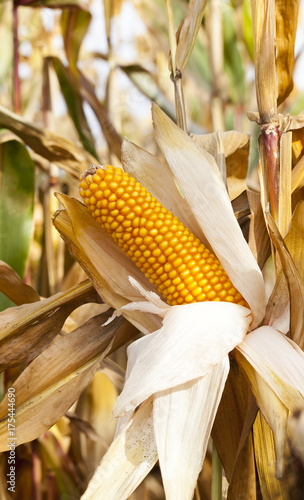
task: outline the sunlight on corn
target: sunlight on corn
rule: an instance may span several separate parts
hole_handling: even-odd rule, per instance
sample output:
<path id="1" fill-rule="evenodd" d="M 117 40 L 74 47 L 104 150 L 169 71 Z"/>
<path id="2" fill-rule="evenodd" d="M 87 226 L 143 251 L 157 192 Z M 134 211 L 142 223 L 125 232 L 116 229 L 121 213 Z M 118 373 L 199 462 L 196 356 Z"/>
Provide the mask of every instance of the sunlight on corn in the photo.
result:
<path id="1" fill-rule="evenodd" d="M 246 302 L 232 284 L 217 258 L 169 211 L 162 206 L 142 185 L 120 168 L 115 168 L 109 165 L 102 166 L 93 166 L 83 174 L 79 185 L 80 193 L 93 216 L 144 273 L 171 305 L 205 301 L 226 301 L 246 306 Z"/>

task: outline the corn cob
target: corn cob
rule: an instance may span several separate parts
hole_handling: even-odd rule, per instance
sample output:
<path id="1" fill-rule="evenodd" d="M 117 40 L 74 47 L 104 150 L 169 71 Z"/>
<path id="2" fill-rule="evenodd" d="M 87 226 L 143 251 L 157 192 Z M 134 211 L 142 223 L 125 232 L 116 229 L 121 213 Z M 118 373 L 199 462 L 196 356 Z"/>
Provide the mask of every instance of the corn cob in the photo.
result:
<path id="1" fill-rule="evenodd" d="M 109 165 L 102 166 L 93 166 L 82 175 L 79 184 L 80 194 L 93 216 L 144 273 L 150 282 L 154 284 L 170 305 L 182 304 L 205 301 L 225 301 L 243 305 L 247 305 L 242 296 L 233 286 L 217 258 L 169 211 L 162 206 L 144 187 L 120 168 L 115 168 Z"/>

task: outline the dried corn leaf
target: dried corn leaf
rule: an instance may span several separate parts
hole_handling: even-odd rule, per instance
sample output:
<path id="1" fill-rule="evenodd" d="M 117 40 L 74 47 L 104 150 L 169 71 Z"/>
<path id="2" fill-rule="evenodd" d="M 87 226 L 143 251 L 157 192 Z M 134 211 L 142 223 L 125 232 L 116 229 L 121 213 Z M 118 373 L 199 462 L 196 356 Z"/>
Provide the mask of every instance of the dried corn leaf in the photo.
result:
<path id="1" fill-rule="evenodd" d="M 2 292 L 11 300 L 17 305 L 35 302 L 40 300 L 39 294 L 30 286 L 25 284 L 18 275 L 9 265 L 2 261 L 0 261 L 0 291 Z"/>
<path id="2" fill-rule="evenodd" d="M 275 0 L 276 16 L 276 61 L 278 81 L 278 105 L 280 105 L 289 95 L 293 88 L 293 80 L 292 80 L 294 65 L 294 52 L 298 21 L 298 16 L 300 0 L 295 0 L 287 2 L 284 0 Z"/>
<path id="3" fill-rule="evenodd" d="M 11 112 L 0 106 L 0 127 L 7 128 L 13 132 L 24 141 L 24 143 L 34 150 L 38 154 L 52 162 L 54 162 L 60 167 L 78 178 L 83 169 L 83 165 L 93 164 L 96 160 L 96 158 L 84 150 L 68 140 L 57 135 L 50 131 L 25 120 L 18 115 Z"/>
<path id="4" fill-rule="evenodd" d="M 121 146 L 122 142 L 121 138 L 109 118 L 108 113 L 106 109 L 99 101 L 96 96 L 93 85 L 89 81 L 79 70 L 80 84 L 80 91 L 82 96 L 88 103 L 91 107 L 94 112 L 97 119 L 100 125 L 105 139 L 108 145 L 110 153 L 114 153 L 120 161 L 121 153 Z"/>
<path id="5" fill-rule="evenodd" d="M 254 455 L 252 434 L 251 431 L 237 459 L 237 461 L 234 465 L 233 475 L 231 481 L 229 482 L 229 486 L 227 494 L 227 500 L 234 500 L 239 498 L 243 498 L 247 500 L 257 500 L 256 473 Z"/>
<path id="6" fill-rule="evenodd" d="M 220 404 L 217 413 L 213 427 L 212 433 L 212 437 L 214 441 L 226 474 L 227 479 L 230 484 L 233 476 L 235 463 L 238 455 L 238 451 L 243 430 L 246 416 L 248 410 L 249 394 L 249 386 L 247 381 L 235 360 L 233 358 L 230 362 L 230 370 Z M 251 424 L 252 426 L 256 413 L 256 409 L 251 407 Z M 250 425 L 248 431 L 250 430 Z"/>
<path id="7" fill-rule="evenodd" d="M 266 215 L 271 237 L 274 244 L 280 257 L 283 271 L 287 281 L 290 298 L 290 336 L 302 349 L 304 346 L 304 285 L 303 278 L 299 272 L 291 255 L 270 214 L 266 214 Z M 295 253 L 297 253 L 297 257 L 302 254 L 304 247 L 302 237 L 300 241 L 295 238 L 293 232 L 292 234 L 291 240 L 293 244 Z M 303 212 L 304 204 L 302 203 L 299 207 L 296 219 L 294 219 L 296 222 L 294 227 L 296 232 L 301 228 L 303 219 Z M 304 233 L 299 230 L 300 234 Z M 300 213 L 302 217 L 298 217 Z"/>
<path id="8" fill-rule="evenodd" d="M 63 211 L 56 214 L 54 220 L 54 225 L 66 242 L 72 254 L 89 275 L 96 289 L 106 303 L 117 309 L 123 306 L 129 301 L 143 300 L 142 295 L 130 284 L 129 277 L 133 277 L 147 289 L 151 289 L 152 285 L 143 274 L 116 244 L 108 233 L 102 229 L 89 212 L 86 206 L 76 200 L 63 195 L 56 195 L 68 212 Z M 139 328 L 147 333 L 159 329 L 160 319 L 152 314 L 145 314 L 138 311 L 124 311 L 125 317 Z"/>
<path id="9" fill-rule="evenodd" d="M 89 11 L 78 9 L 68 10 L 64 10 L 61 15 L 61 26 L 66 56 L 71 68 L 75 75 L 77 74 L 76 65 L 82 41 L 87 32 L 92 17 Z"/>
<path id="10" fill-rule="evenodd" d="M 176 34 L 177 41 L 177 45 L 175 57 L 176 67 L 181 73 L 183 73 L 193 50 L 202 21 L 207 1 L 208 0 L 190 0 L 187 9 L 186 14 L 181 23 Z"/>
<path id="11" fill-rule="evenodd" d="M 88 281 L 80 284 L 65 292 L 57 294 L 49 298 L 30 304 L 25 304 L 18 307 L 10 308 L 0 314 L 1 329 L 0 332 L 0 369 L 4 369 L 9 366 L 16 365 L 30 361 L 38 355 L 53 339 L 61 329 L 65 320 L 70 313 L 85 302 L 95 302 L 99 300 L 98 296 Z"/>
<path id="12" fill-rule="evenodd" d="M 30 441 L 36 438 L 53 425 L 70 407 L 88 384 L 99 367 L 102 360 L 111 350 L 117 348 L 130 339 L 136 334 L 136 330 L 121 318 L 107 326 L 102 326 L 109 316 L 108 312 L 92 318 L 84 325 L 67 335 L 59 336 L 21 373 L 12 386 L 15 390 L 16 408 L 16 418 L 18 430 L 18 444 Z M 7 396 L 5 396 L 0 405 L 0 448 L 3 452 L 7 448 Z"/>
<path id="13" fill-rule="evenodd" d="M 122 431 L 114 441 L 107 452 L 92 478 L 86 491 L 82 497 L 82 500 L 99 500 L 102 494 L 103 500 L 126 500 L 147 475 L 155 464 L 158 458 L 154 433 L 152 411 L 152 397 L 142 405 L 142 406 L 135 414 L 130 422 L 124 427 Z"/>
<path id="14" fill-rule="evenodd" d="M 275 0 L 251 0 L 252 20 L 253 29 L 254 49 L 255 74 L 256 82 L 257 102 L 261 124 L 270 123 L 277 115 L 277 79 L 275 62 Z"/>
<path id="15" fill-rule="evenodd" d="M 259 411 L 253 429 L 254 450 L 255 454 L 256 464 L 262 496 L 263 500 L 273 500 L 274 498 L 283 499 L 288 499 L 288 488 L 285 481 L 281 481 L 276 478 L 276 461 L 277 459 L 275 437 L 272 431 L 263 417 Z"/>

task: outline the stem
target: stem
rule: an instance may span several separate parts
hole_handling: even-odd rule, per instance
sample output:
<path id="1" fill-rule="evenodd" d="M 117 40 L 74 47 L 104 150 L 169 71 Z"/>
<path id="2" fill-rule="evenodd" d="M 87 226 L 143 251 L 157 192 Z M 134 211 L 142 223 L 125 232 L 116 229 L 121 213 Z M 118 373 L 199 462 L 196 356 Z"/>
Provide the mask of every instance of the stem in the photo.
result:
<path id="1" fill-rule="evenodd" d="M 165 0 L 166 6 L 167 17 L 169 34 L 169 39 L 171 54 L 172 69 L 173 77 L 176 78 L 176 64 L 175 60 L 176 50 L 176 37 L 174 24 L 173 11 L 172 7 L 171 0 Z"/>
<path id="2" fill-rule="evenodd" d="M 272 214 L 276 223 L 278 223 L 279 205 L 279 142 L 280 138 L 279 129 L 279 125 L 276 123 L 272 123 L 261 126 L 261 132 L 263 140 L 268 174 L 269 193 L 271 209 Z"/>
<path id="3" fill-rule="evenodd" d="M 222 464 L 221 462 L 214 443 L 213 441 L 212 446 L 213 451 L 212 454 L 212 473 L 211 496 L 211 500 L 222 500 Z"/>
<path id="4" fill-rule="evenodd" d="M 18 68 L 19 70 L 19 52 L 18 29 L 18 16 L 17 7 L 13 6 L 13 108 L 16 113 L 21 114 L 21 109 L 20 86 L 20 82 Z"/>
<path id="5" fill-rule="evenodd" d="M 176 113 L 177 125 L 183 130 L 187 133 L 187 128 L 186 113 L 184 99 L 182 84 L 182 74 L 177 70 L 175 79 L 172 73 L 171 78 L 174 84 L 175 102 Z"/>

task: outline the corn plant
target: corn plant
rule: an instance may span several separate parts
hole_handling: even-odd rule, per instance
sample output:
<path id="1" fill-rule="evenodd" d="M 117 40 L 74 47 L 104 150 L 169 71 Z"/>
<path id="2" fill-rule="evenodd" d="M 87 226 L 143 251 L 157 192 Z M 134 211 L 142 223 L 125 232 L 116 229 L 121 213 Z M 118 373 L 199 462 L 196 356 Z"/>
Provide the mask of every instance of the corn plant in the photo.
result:
<path id="1" fill-rule="evenodd" d="M 0 78 L 4 92 L 0 99 L 1 150 L 0 249 L 0 354 L 2 399 L 0 403 L 1 498 L 111 500 L 164 499 L 172 500 L 303 499 L 304 332 L 303 137 L 302 95 L 294 87 L 295 47 L 300 1 L 250 0 L 223 2 L 217 0 L 97 1 L 17 1 L 1 3 L 1 32 L 8 48 Z M 117 39 L 122 27 L 127 30 L 131 14 L 144 29 L 132 43 L 132 61 Z M 100 36 L 101 50 L 90 49 L 89 41 Z M 28 78 L 22 77 L 22 63 L 32 71 Z M 254 67 L 254 85 L 245 75 Z"/>

